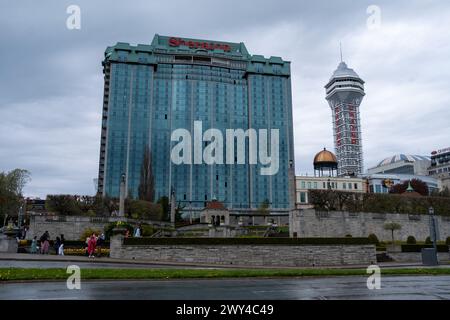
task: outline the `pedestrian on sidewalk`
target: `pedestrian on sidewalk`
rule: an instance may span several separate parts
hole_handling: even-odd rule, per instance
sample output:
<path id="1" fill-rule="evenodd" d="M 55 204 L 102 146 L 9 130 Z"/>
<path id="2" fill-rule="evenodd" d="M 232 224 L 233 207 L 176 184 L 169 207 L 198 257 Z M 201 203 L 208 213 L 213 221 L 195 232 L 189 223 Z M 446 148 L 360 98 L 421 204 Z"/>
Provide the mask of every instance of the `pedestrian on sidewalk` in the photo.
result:
<path id="1" fill-rule="evenodd" d="M 30 253 L 32 254 L 36 254 L 37 252 L 37 236 L 34 236 L 34 237 L 31 244 L 31 249 Z"/>
<path id="2" fill-rule="evenodd" d="M 41 254 L 48 254 L 49 250 L 49 240 L 50 236 L 48 231 L 45 231 L 43 235 L 42 235 L 40 239 L 41 247 Z"/>
<path id="3" fill-rule="evenodd" d="M 103 232 L 97 239 L 96 245 L 97 249 L 97 256 L 100 257 L 101 257 L 101 250 L 105 240 L 105 236 Z"/>
<path id="4" fill-rule="evenodd" d="M 62 233 L 60 236 L 60 244 L 58 252 L 58 255 L 60 255 L 64 256 L 64 243 L 65 241 L 64 236 Z"/>
<path id="5" fill-rule="evenodd" d="M 138 225 L 135 230 L 134 233 L 134 237 L 141 237 L 141 227 L 142 226 Z"/>
<path id="6" fill-rule="evenodd" d="M 94 258 L 94 257 L 96 246 L 97 239 L 95 233 L 93 233 L 90 238 L 88 244 L 88 253 L 90 258 Z"/>
<path id="7" fill-rule="evenodd" d="M 60 237 L 57 236 L 55 241 L 54 244 L 55 254 L 58 255 L 59 253 L 59 248 L 61 244 L 61 240 Z"/>

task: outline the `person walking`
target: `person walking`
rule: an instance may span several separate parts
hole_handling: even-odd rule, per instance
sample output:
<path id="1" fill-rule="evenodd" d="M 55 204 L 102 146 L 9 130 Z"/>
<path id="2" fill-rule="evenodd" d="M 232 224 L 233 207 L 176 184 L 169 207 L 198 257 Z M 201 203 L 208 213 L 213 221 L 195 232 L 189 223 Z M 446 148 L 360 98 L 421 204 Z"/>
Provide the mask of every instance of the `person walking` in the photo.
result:
<path id="1" fill-rule="evenodd" d="M 88 249 L 89 245 L 90 237 L 89 235 L 86 239 L 85 244 L 86 244 L 85 251 L 86 256 L 89 256 L 89 247 Z"/>
<path id="2" fill-rule="evenodd" d="M 58 252 L 58 255 L 60 255 L 64 256 L 64 243 L 65 241 L 64 236 L 62 233 L 60 236 L 60 244 Z"/>
<path id="3" fill-rule="evenodd" d="M 55 241 L 54 244 L 55 254 L 58 255 L 59 253 L 59 248 L 61 244 L 61 240 L 60 237 L 57 236 Z"/>
<path id="4" fill-rule="evenodd" d="M 141 227 L 142 226 L 138 225 L 135 230 L 134 235 L 134 237 L 141 237 Z"/>
<path id="5" fill-rule="evenodd" d="M 103 232 L 97 239 L 96 245 L 97 251 L 97 256 L 100 257 L 101 257 L 101 250 L 103 245 L 105 241 L 105 236 Z"/>
<path id="6" fill-rule="evenodd" d="M 49 231 L 45 231 L 43 235 L 42 235 L 40 239 L 41 247 L 41 254 L 48 254 L 49 250 L 49 240 L 50 236 L 48 232 Z"/>
<path id="7" fill-rule="evenodd" d="M 93 233 L 90 238 L 88 244 L 88 253 L 90 258 L 94 258 L 94 257 L 96 246 L 97 239 L 95 233 Z"/>
<path id="8" fill-rule="evenodd" d="M 31 244 L 31 249 L 30 253 L 32 254 L 36 254 L 37 252 L 37 238 L 35 235 L 34 237 Z"/>

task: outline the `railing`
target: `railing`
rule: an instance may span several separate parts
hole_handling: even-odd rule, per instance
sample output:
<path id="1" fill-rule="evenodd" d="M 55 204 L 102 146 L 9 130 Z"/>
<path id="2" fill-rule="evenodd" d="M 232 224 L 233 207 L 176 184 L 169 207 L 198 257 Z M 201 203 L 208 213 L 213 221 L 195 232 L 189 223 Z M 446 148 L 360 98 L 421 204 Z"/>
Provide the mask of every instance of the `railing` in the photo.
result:
<path id="1" fill-rule="evenodd" d="M 316 214 L 315 212 L 316 217 L 320 219 L 323 218 L 329 218 L 329 212 L 323 211 L 316 211 Z"/>
<path id="2" fill-rule="evenodd" d="M 158 231 L 151 235 L 151 238 L 159 238 L 163 235 L 163 231 L 162 230 L 158 230 Z"/>
<path id="3" fill-rule="evenodd" d="M 372 215 L 372 219 L 379 220 L 386 220 L 386 214 L 384 213 L 373 213 Z"/>
<path id="4" fill-rule="evenodd" d="M 414 221 L 420 221 L 421 219 L 421 215 L 413 214 L 409 214 L 408 216 L 409 220 Z"/>

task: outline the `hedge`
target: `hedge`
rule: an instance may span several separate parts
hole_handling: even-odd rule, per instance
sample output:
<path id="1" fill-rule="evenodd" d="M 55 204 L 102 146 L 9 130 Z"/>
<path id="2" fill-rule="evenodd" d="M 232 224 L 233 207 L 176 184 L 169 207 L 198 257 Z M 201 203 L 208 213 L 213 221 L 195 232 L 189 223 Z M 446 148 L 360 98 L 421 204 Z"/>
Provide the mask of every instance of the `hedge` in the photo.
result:
<path id="1" fill-rule="evenodd" d="M 345 192 L 341 191 L 317 190 L 310 190 L 310 201 L 316 210 L 333 211 L 340 211 L 378 213 L 428 214 L 428 210 L 430 206 L 434 207 L 435 215 L 450 216 L 450 197 L 437 197 L 425 196 L 411 197 L 395 194 L 359 193 Z"/>
<path id="2" fill-rule="evenodd" d="M 124 238 L 124 245 L 358 245 L 375 244 L 372 240 L 368 238 Z"/>
<path id="3" fill-rule="evenodd" d="M 401 245 L 401 251 L 404 252 L 422 252 L 420 251 L 424 248 L 433 248 L 433 245 L 421 244 L 408 244 L 404 245 Z M 437 251 L 440 252 L 449 252 L 449 246 L 447 245 L 437 245 Z"/>
<path id="4" fill-rule="evenodd" d="M 75 241 L 67 240 L 65 241 L 64 242 L 64 248 L 76 248 L 85 247 L 87 246 L 85 242 L 86 241 Z M 21 240 L 20 244 L 19 242 L 19 247 L 30 246 L 31 246 L 32 240 Z M 110 244 L 109 241 L 105 241 L 102 245 L 102 247 L 109 247 Z M 53 247 L 54 243 L 54 240 L 50 240 L 49 242 L 49 246 L 52 247 Z M 40 245 L 38 240 L 38 246 Z"/>

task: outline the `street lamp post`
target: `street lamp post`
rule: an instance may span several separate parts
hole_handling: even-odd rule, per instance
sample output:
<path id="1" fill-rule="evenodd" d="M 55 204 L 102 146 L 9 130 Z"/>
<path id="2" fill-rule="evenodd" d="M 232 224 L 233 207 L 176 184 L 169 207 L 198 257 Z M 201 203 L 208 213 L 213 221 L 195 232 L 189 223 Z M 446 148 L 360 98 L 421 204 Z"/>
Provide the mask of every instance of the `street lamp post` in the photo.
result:
<path id="1" fill-rule="evenodd" d="M 427 209 L 430 217 L 430 238 L 432 242 L 433 240 L 433 248 L 434 258 L 435 264 L 438 264 L 437 247 L 437 241 L 436 224 L 436 220 L 434 214 L 434 209 L 435 208 L 431 207 Z"/>
<path id="2" fill-rule="evenodd" d="M 435 252 L 437 256 L 437 243 L 436 228 L 434 212 L 434 208 L 430 206 L 428 212 L 429 212 L 430 220 L 430 237 L 433 243 L 433 247 L 435 251 Z"/>

